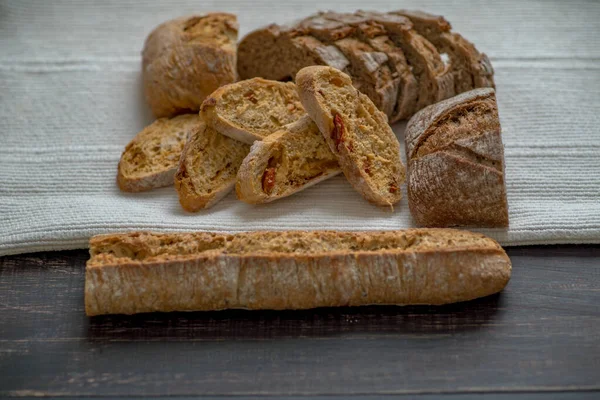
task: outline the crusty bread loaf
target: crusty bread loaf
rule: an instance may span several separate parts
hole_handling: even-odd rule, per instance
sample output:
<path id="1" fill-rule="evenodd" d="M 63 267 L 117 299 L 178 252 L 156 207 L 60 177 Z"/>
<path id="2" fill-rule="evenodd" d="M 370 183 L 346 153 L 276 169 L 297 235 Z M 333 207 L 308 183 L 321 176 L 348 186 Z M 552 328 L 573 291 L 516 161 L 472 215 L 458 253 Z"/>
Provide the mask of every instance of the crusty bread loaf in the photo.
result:
<path id="1" fill-rule="evenodd" d="M 185 210 L 192 212 L 211 207 L 215 204 L 233 189 L 238 168 L 249 151 L 249 145 L 222 135 L 205 123 L 204 128 L 199 130 L 189 138 L 182 153 L 175 179 L 175 187 L 178 193 L 180 203 Z"/>
<path id="2" fill-rule="evenodd" d="M 478 226 L 501 227 L 509 226 L 504 171 L 504 156 L 500 125 L 494 89 L 482 88 L 467 92 L 426 108 L 413 116 L 407 126 L 405 134 L 408 168 L 408 197 L 410 210 L 416 222 L 423 226 Z"/>
<path id="3" fill-rule="evenodd" d="M 480 55 L 468 42 L 458 35 L 446 32 L 429 35 L 439 43 L 447 45 L 446 37 L 451 39 L 456 62 L 446 64 L 439 53 L 446 51 L 446 47 L 438 49 L 419 33 L 430 33 L 427 29 L 415 30 L 410 19 L 398 14 L 359 11 L 353 14 L 323 12 L 310 16 L 291 26 L 272 25 L 252 32 L 242 39 L 238 48 L 238 72 L 243 79 L 258 76 L 279 80 L 293 79 L 301 68 L 312 65 L 324 65 L 334 67 L 351 76 L 355 87 L 370 97 L 377 107 L 384 112 L 392 122 L 409 117 L 421 108 L 452 96 L 455 92 L 454 77 L 465 78 L 470 82 L 457 86 L 462 88 L 470 85 L 477 68 L 481 71 L 476 74 L 489 80 L 493 72 L 485 55 Z M 478 62 L 479 67 L 469 67 L 473 74 L 457 73 L 466 70 L 464 57 Z M 426 26 L 418 19 L 419 27 Z"/>
<path id="4" fill-rule="evenodd" d="M 297 120 L 306 114 L 299 100 L 295 85 L 290 82 L 286 83 L 258 78 L 253 78 L 224 86 L 216 90 L 202 103 L 201 112 L 205 122 L 222 134 L 242 142 L 250 144 L 257 140 L 261 140 L 284 126 Z"/>
<path id="5" fill-rule="evenodd" d="M 342 170 L 353 187 L 373 204 L 391 206 L 399 201 L 401 197 L 400 185 L 405 181 L 405 170 L 400 157 L 400 147 L 397 139 L 387 122 L 386 116 L 376 108 L 369 98 L 354 88 L 349 76 L 331 67 L 314 66 L 304 68 L 298 73 L 296 80 L 301 102 L 309 115 L 315 121 L 331 150 L 337 157 Z"/>
<path id="6" fill-rule="evenodd" d="M 188 137 L 203 128 L 203 120 L 196 114 L 185 114 L 170 119 L 162 118 L 157 120 L 137 134 L 135 138 L 127 145 L 121 157 L 118 167 L 117 181 L 121 191 L 132 192 L 138 192 L 160 187 L 172 185 L 182 150 Z"/>
<path id="7" fill-rule="evenodd" d="M 216 310 L 233 308 L 252 309 L 303 309 L 332 306 L 443 304 L 469 300 L 499 292 L 506 286 L 511 274 L 511 263 L 503 249 L 493 240 L 476 233 L 446 229 L 417 229 L 402 231 L 374 232 L 291 231 L 285 232 L 256 232 L 231 235 L 208 233 L 161 234 L 146 232 L 96 236 L 90 240 L 90 259 L 86 266 L 85 307 L 87 315 L 128 314 L 151 312 Z"/>
<path id="8" fill-rule="evenodd" d="M 235 81 L 237 77 L 236 68 L 236 46 L 238 27 L 236 15 L 224 13 L 209 13 L 178 18 L 159 25 L 147 38 L 142 54 L 142 72 L 146 99 L 156 117 L 167 117 L 182 113 L 197 112 L 203 100 L 218 87 Z"/>
<path id="9" fill-rule="evenodd" d="M 254 143 L 239 169 L 236 184 L 236 192 L 239 199 L 251 204 L 256 204 L 270 202 L 291 195 L 338 174 L 341 172 L 337 159 L 330 150 L 316 124 L 305 114 L 302 118 L 295 122 L 286 126 L 262 140 Z"/>
<path id="10" fill-rule="evenodd" d="M 451 24 L 443 17 L 419 11 L 399 10 L 390 13 L 404 16 L 410 19 L 418 33 L 424 37 L 436 47 L 440 53 L 448 54 L 450 70 L 454 76 L 455 93 L 460 93 L 481 87 L 494 87 L 493 74 L 493 69 L 487 55 L 479 53 L 475 46 L 459 34 L 451 31 Z"/>

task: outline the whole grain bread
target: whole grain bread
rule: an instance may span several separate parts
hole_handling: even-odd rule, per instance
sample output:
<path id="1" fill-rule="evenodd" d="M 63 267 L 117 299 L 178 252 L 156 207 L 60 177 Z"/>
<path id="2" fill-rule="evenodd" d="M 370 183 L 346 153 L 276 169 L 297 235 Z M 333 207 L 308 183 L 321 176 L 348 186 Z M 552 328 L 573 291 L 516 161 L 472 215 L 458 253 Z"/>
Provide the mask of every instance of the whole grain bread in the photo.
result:
<path id="1" fill-rule="evenodd" d="M 316 124 L 306 114 L 301 119 L 284 127 L 261 141 L 256 141 L 252 146 L 249 153 L 243 161 L 238 172 L 236 184 L 236 191 L 238 199 L 251 204 L 266 203 L 289 196 L 334 176 L 341 172 L 337 159 L 330 150 Z"/>
<path id="2" fill-rule="evenodd" d="M 451 31 L 451 25 L 443 16 L 433 15 L 421 11 L 399 10 L 391 12 L 391 14 L 401 15 L 410 19 L 414 26 L 415 30 L 433 44 L 440 53 L 447 54 L 449 58 L 449 66 L 454 78 L 455 90 L 457 94 L 479 87 L 494 87 L 493 74 L 493 69 L 487 56 L 476 49 L 474 45 L 459 34 Z"/>
<path id="3" fill-rule="evenodd" d="M 188 137 L 203 129 L 203 120 L 196 114 L 186 114 L 171 118 L 162 118 L 157 120 L 137 134 L 135 138 L 127 145 L 122 155 L 118 167 L 117 180 L 120 190 L 127 192 L 138 192 L 171 185 L 176 171 L 182 150 Z"/>
<path id="4" fill-rule="evenodd" d="M 183 113 L 197 112 L 203 100 L 220 86 L 236 81 L 236 46 L 238 27 L 236 15 L 225 13 L 210 13 L 206 14 L 186 16 L 165 22 L 153 30 L 146 40 L 142 54 L 142 64 L 143 80 L 146 100 L 156 117 L 167 117 Z"/>
<path id="5" fill-rule="evenodd" d="M 356 88 L 366 94 L 393 122 L 410 116 L 423 107 L 452 96 L 455 91 L 454 77 L 462 74 L 454 74 L 450 64 L 445 64 L 435 46 L 417 32 L 408 18 L 396 14 L 359 11 L 353 14 L 322 12 L 308 17 L 290 26 L 271 25 L 250 33 L 240 42 L 238 50 L 238 70 L 242 78 L 261 76 L 271 79 L 284 80 L 293 79 L 301 68 L 312 65 L 324 65 L 336 68 L 350 75 Z M 459 42 L 462 49 L 468 42 Z"/>
<path id="6" fill-rule="evenodd" d="M 447 229 L 414 229 L 403 231 L 373 232 L 296 231 L 278 232 L 253 232 L 230 235 L 210 233 L 176 233 L 164 234 L 145 232 L 95 236 L 90 241 L 90 259 L 86 265 L 85 306 L 87 315 L 116 314 L 130 314 L 146 312 L 193 311 L 231 309 L 301 309 L 336 306 L 433 304 L 437 305 L 469 300 L 501 291 L 511 277 L 511 263 L 505 252 L 495 241 L 477 233 Z"/>
<path id="7" fill-rule="evenodd" d="M 299 100 L 295 85 L 290 82 L 286 83 L 258 78 L 254 78 L 223 86 L 216 90 L 203 103 L 201 107 L 201 113 L 207 124 L 222 134 L 245 143 L 250 144 L 257 140 L 261 140 L 274 132 L 306 115 L 304 110 Z"/>
<path id="8" fill-rule="evenodd" d="M 315 121 L 331 150 L 336 157 L 344 174 L 353 187 L 369 201 L 378 205 L 391 206 L 399 201 L 401 197 L 400 185 L 405 181 L 405 170 L 400 157 L 400 148 L 397 138 L 388 124 L 386 116 L 376 108 L 370 99 L 352 86 L 351 78 L 338 70 L 329 67 L 313 66 L 304 68 L 298 73 L 296 80 L 301 102 L 309 115 Z"/>
<path id="9" fill-rule="evenodd" d="M 178 193 L 180 203 L 185 210 L 192 212 L 211 207 L 219 201 L 233 189 L 238 168 L 249 151 L 249 145 L 230 138 L 219 133 L 205 123 L 204 128 L 199 130 L 189 138 L 182 152 L 177 172 L 175 176 L 175 187 Z"/>
<path id="10" fill-rule="evenodd" d="M 494 89 L 482 88 L 467 92 L 421 110 L 408 123 L 405 134 L 408 168 L 408 198 L 410 210 L 416 222 L 423 226 L 474 226 L 505 227 L 509 224 L 504 171 L 504 154 Z"/>

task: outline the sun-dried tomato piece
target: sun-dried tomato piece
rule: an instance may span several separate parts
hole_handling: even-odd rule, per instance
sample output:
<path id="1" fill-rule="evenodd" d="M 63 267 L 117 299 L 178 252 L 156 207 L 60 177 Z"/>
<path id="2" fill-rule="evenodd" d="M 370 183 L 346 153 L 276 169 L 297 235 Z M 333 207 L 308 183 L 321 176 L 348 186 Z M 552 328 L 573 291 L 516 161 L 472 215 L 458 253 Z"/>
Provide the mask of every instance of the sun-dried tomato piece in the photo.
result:
<path id="1" fill-rule="evenodd" d="M 262 178 L 262 187 L 263 191 L 267 194 L 271 193 L 274 187 L 275 183 L 276 172 L 276 168 L 272 167 L 268 167 L 265 171 Z"/>
<path id="2" fill-rule="evenodd" d="M 340 115 L 336 114 L 333 119 L 334 127 L 332 131 L 330 136 L 332 140 L 333 140 L 335 144 L 335 148 L 339 151 L 339 147 L 342 142 L 343 142 L 344 130 L 344 124 L 342 119 Z"/>

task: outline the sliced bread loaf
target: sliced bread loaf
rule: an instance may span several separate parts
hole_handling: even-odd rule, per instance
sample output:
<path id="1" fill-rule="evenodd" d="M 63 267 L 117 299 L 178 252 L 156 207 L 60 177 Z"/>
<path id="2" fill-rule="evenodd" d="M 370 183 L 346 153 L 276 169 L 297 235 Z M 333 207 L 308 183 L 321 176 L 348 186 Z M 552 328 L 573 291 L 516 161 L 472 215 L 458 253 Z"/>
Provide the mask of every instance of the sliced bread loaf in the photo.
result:
<path id="1" fill-rule="evenodd" d="M 443 304 L 474 299 L 501 291 L 510 279 L 511 263 L 505 252 L 495 241 L 477 233 L 447 229 L 415 229 L 403 231 L 373 232 L 298 231 L 241 233 L 234 235 L 210 233 L 176 233 L 164 234 L 145 232 L 97 236 L 90 240 L 90 259 L 86 265 L 85 306 L 87 315 L 126 314 L 149 312 L 217 310 L 233 308 L 252 309 L 305 309 L 318 307 L 355 306 L 374 304 L 402 305 L 417 304 Z"/>
<path id="2" fill-rule="evenodd" d="M 242 142 L 250 144 L 257 140 L 261 140 L 284 126 L 297 120 L 306 114 L 299 100 L 295 85 L 290 82 L 286 83 L 258 78 L 253 78 L 224 86 L 216 90 L 204 102 L 201 107 L 201 113 L 206 123 L 222 134 Z"/>
<path id="3" fill-rule="evenodd" d="M 405 170 L 400 157 L 400 149 L 398 141 L 387 121 L 387 117 L 375 107 L 372 101 L 353 87 L 349 76 L 335 69 L 328 67 L 315 66 L 302 69 L 296 77 L 296 81 L 302 104 L 319 128 L 331 150 L 336 156 L 343 172 L 353 187 L 373 204 L 391 206 L 401 199 L 400 185 L 405 181 Z"/>
<path id="4" fill-rule="evenodd" d="M 450 97 L 454 94 L 454 87 L 453 76 L 449 68 L 443 61 L 437 49 L 427 40 L 413 29 L 413 24 L 405 17 L 393 14 L 359 11 L 357 14 L 370 19 L 384 26 L 393 41 L 404 52 L 419 86 L 418 98 L 413 112 L 421 109 L 426 106 Z"/>
<path id="5" fill-rule="evenodd" d="M 494 89 L 482 88 L 467 92 L 421 110 L 409 121 L 405 134 L 408 165 L 408 197 L 410 210 L 416 222 L 424 226 L 472 226 L 505 227 L 509 224 L 504 171 L 504 156 L 500 125 Z"/>
<path id="6" fill-rule="evenodd" d="M 419 11 L 400 10 L 390 13 L 405 16 L 411 20 L 417 32 L 423 36 L 435 46 L 440 53 L 447 54 L 449 58 L 449 66 L 454 77 L 455 93 L 461 93 L 479 87 L 494 87 L 493 74 L 493 69 L 487 56 L 476 49 L 474 45 L 459 34 L 451 31 L 451 24 L 442 16 L 434 15 Z"/>
<path id="7" fill-rule="evenodd" d="M 211 207 L 231 191 L 234 187 L 237 171 L 243 160 L 249 151 L 249 145 L 220 134 L 210 126 L 206 125 L 189 138 L 182 153 L 175 179 L 175 187 L 178 193 L 180 203 L 185 210 L 192 212 Z"/>
<path id="8" fill-rule="evenodd" d="M 330 150 L 318 128 L 306 113 L 303 118 L 286 126 L 262 140 L 254 143 L 239 169 L 237 177 L 236 188 L 237 197 L 241 200 L 253 204 L 264 203 L 286 197 L 316 184 L 340 173 L 339 165 L 335 156 Z"/>
<path id="9" fill-rule="evenodd" d="M 201 117 L 196 114 L 185 114 L 170 119 L 162 118 L 157 120 L 137 134 L 135 138 L 127 145 L 121 157 L 118 167 L 117 181 L 120 189 L 127 192 L 138 192 L 171 185 L 176 171 L 182 150 L 188 137 L 203 129 L 203 122 Z"/>

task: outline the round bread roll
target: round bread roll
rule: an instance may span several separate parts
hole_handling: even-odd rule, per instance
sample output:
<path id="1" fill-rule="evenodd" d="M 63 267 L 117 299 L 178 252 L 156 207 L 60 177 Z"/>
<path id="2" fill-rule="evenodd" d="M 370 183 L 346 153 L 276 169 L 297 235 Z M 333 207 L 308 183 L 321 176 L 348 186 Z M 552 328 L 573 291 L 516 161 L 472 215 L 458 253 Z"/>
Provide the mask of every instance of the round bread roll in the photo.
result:
<path id="1" fill-rule="evenodd" d="M 183 113 L 198 112 L 202 101 L 220 86 L 236 81 L 236 48 L 238 25 L 236 16 L 228 13 L 211 13 L 207 14 L 187 16 L 168 21 L 155 28 L 147 38 L 142 53 L 142 68 L 144 88 L 146 100 L 156 118 L 169 117 Z"/>

